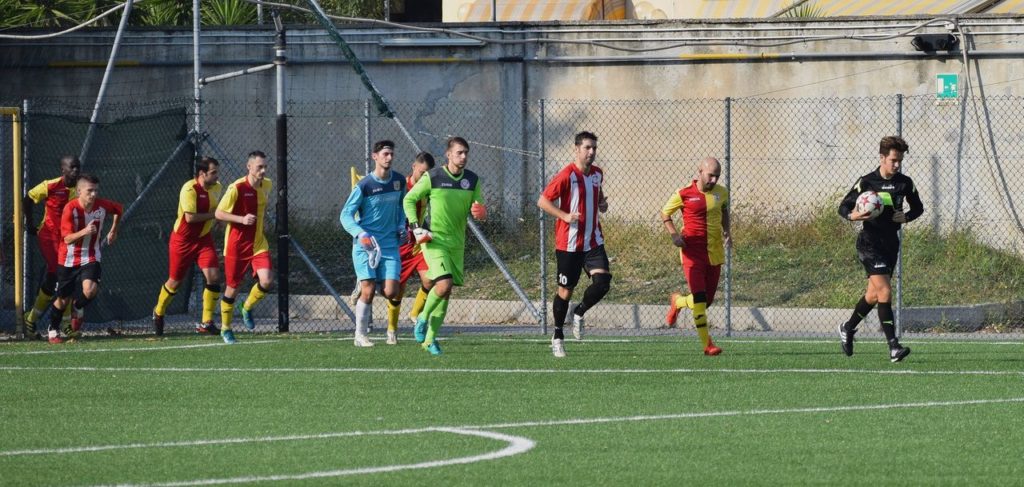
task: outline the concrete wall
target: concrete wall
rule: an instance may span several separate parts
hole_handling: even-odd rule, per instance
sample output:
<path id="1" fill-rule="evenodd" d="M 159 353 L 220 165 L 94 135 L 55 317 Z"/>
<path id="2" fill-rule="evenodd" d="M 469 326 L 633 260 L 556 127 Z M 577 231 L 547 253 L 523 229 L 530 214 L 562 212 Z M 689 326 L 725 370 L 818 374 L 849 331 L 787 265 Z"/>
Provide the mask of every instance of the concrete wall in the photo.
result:
<path id="1" fill-rule="evenodd" d="M 1022 248 L 1014 198 L 1024 191 L 1019 113 L 1024 64 L 1014 39 L 1023 19 L 981 17 L 962 21 L 974 32 L 971 72 L 975 86 L 989 97 L 989 105 L 935 105 L 935 74 L 965 71 L 957 57 L 924 56 L 911 48 L 909 36 L 874 42 L 837 38 L 796 42 L 796 37 L 880 34 L 907 30 L 927 19 L 845 19 L 793 22 L 766 21 L 707 24 L 679 21 L 582 24 L 488 24 L 459 26 L 460 31 L 506 40 L 543 39 L 584 43 L 537 42 L 438 47 L 384 47 L 383 40 L 432 36 L 392 30 L 354 28 L 343 31 L 383 94 L 397 104 L 400 117 L 421 147 L 440 155 L 447 135 L 463 135 L 475 142 L 471 165 L 483 174 L 488 198 L 512 226 L 532 205 L 537 193 L 539 137 L 537 99 L 553 100 L 544 116 L 547 175 L 569 160 L 572 133 L 585 128 L 601 135 L 600 162 L 608 173 L 608 193 L 619 201 L 618 218 L 648 220 L 672 190 L 684 183 L 697 159 L 725 152 L 724 97 L 732 98 L 732 189 L 736 204 L 786 216 L 813 210 L 874 167 L 877 139 L 896 130 L 896 94 L 905 94 L 904 132 L 912 146 L 906 172 L 919 181 L 931 224 L 948 229 L 995 215 L 985 237 L 1003 248 Z M 298 182 L 346 181 L 348 167 L 364 163 L 362 104 L 367 92 L 333 43 L 318 29 L 293 29 L 289 34 L 288 98 L 293 102 L 293 158 Z M 1 101 L 55 96 L 89 100 L 97 91 L 113 33 L 101 29 L 40 42 L 0 42 Z M 129 31 L 109 91 L 111 101 L 136 102 L 154 98 L 191 97 L 191 31 Z M 273 76 L 267 73 L 212 84 L 204 90 L 208 130 L 225 151 L 240 155 L 254 147 L 272 147 Z M 201 55 L 207 76 L 269 61 L 273 36 L 269 31 L 251 30 L 206 30 Z M 301 211 L 336 215 L 342 195 L 326 207 L 321 194 L 292 192 L 293 206 Z M 374 119 L 370 137 L 398 140 L 400 157 L 411 158 L 413 152 L 393 121 Z M 704 40 L 720 44 L 677 48 L 630 54 L 585 43 L 597 40 L 632 49 Z M 920 32 L 947 32 L 941 25 Z M 991 125 L 996 144 L 986 142 Z M 773 48 L 766 42 L 793 42 Z"/>

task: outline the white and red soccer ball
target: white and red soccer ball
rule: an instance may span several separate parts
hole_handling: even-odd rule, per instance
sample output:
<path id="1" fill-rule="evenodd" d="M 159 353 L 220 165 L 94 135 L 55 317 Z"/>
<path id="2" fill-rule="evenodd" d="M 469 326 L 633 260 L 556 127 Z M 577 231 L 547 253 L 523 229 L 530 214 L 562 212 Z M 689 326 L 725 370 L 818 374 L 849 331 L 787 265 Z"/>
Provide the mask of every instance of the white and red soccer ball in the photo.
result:
<path id="1" fill-rule="evenodd" d="M 869 220 L 876 218 L 882 213 L 884 206 L 881 198 L 876 191 L 865 191 L 858 196 L 856 200 L 855 211 L 862 213 L 867 212 L 869 215 Z"/>

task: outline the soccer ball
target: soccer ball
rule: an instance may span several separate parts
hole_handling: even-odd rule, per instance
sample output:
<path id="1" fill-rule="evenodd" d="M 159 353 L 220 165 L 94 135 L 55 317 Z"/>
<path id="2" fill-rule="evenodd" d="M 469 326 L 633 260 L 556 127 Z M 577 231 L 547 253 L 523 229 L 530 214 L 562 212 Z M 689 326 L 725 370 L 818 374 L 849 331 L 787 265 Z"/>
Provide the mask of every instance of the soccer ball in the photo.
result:
<path id="1" fill-rule="evenodd" d="M 883 210 L 883 203 L 878 193 L 871 191 L 865 191 L 858 196 L 856 200 L 855 211 L 862 213 L 865 212 L 869 213 L 869 221 L 879 216 Z"/>

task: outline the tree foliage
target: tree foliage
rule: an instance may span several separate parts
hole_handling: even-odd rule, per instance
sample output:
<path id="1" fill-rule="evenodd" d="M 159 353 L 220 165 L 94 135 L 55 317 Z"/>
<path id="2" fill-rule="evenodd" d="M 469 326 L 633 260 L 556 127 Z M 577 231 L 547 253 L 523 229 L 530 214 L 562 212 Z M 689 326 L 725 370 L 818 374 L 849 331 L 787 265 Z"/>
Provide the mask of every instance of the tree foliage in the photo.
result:
<path id="1" fill-rule="evenodd" d="M 82 23 L 119 4 L 125 0 L 0 0 L 0 29 L 20 28 L 66 28 Z M 183 26 L 192 24 L 192 0 L 136 0 L 129 21 L 133 26 Z M 257 22 L 257 10 L 255 4 L 242 0 L 201 0 L 201 11 L 204 25 L 251 25 Z M 384 19 L 384 0 L 319 0 L 320 4 L 328 14 L 350 17 Z M 317 24 L 309 14 L 290 10 L 281 12 L 287 24 Z M 121 14 L 115 13 L 93 24 L 97 27 L 107 27 L 118 23 Z M 307 0 L 277 0 L 282 2 L 309 9 Z M 394 11 L 402 7 L 405 0 L 390 0 L 391 7 Z M 269 9 L 264 9 L 265 18 L 269 19 Z"/>

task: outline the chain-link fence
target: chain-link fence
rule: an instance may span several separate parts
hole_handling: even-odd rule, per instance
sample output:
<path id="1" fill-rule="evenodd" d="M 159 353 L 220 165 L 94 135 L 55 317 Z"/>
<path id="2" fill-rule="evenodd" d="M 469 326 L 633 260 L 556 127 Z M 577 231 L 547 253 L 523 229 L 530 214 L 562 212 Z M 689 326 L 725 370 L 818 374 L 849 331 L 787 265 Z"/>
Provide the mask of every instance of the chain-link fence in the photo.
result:
<path id="1" fill-rule="evenodd" d="M 384 138 L 397 142 L 395 169 L 406 175 L 418 147 L 444 161 L 445 139 L 456 134 L 471 142 L 469 168 L 480 175 L 490 215 L 479 230 L 500 260 L 496 264 L 478 238 L 467 237 L 465 286 L 455 290 L 447 322 L 473 330 L 539 332 L 549 320 L 555 273 L 552 221 L 541 222 L 535 202 L 547 180 L 573 159 L 573 134 L 585 129 L 599 136 L 597 164 L 603 168 L 610 210 L 601 216 L 613 277 L 611 293 L 586 316 L 591 332 L 628 335 L 690 333 L 693 327 L 664 328 L 668 294 L 686 289 L 677 251 L 661 228 L 659 211 L 672 194 L 695 177 L 697 162 L 710 155 L 723 161 L 723 182 L 730 190 L 733 241 L 718 297 L 708 313 L 714 335 L 827 336 L 845 319 L 863 291 L 865 280 L 853 246 L 857 228 L 836 215 L 838 201 L 858 177 L 877 168 L 877 145 L 881 136 L 902 133 L 911 146 L 903 171 L 914 179 L 925 205 L 925 216 L 905 227 L 902 265 L 895 281 L 896 309 L 904 333 L 973 332 L 973 336 L 1019 335 L 1024 327 L 1024 253 L 1022 143 L 1016 115 L 1024 99 L 1000 96 L 940 105 L 932 98 L 891 96 L 870 98 L 647 101 L 537 101 L 526 103 L 450 101 L 393 105 L 412 141 L 393 120 L 379 116 L 365 100 L 289 104 L 289 231 L 293 244 L 289 266 L 291 331 L 351 330 L 346 303 L 356 280 L 351 263 L 351 240 L 337 218 L 350 189 L 350 168 L 367 173 L 369 145 Z M 125 223 L 120 242 L 104 255 L 103 295 L 88 315 L 90 323 L 132 322 L 143 329 L 166 273 L 166 239 L 175 215 L 177 190 L 190 176 L 191 145 L 180 152 L 191 116 L 188 102 L 176 100 L 154 105 L 111 107 L 118 121 L 101 126 L 85 168 L 102 177 L 101 194 L 137 208 Z M 221 181 L 226 185 L 245 174 L 245 154 L 258 149 L 270 155 L 268 176 L 276 181 L 274 106 L 265 102 L 211 101 L 202 105 L 202 153 L 221 160 Z M 74 109 L 31 101 L 27 121 L 28 184 L 53 176 L 60 153 L 77 151 L 88 124 Z M 173 304 L 179 327 L 197 317 L 200 286 L 190 286 Z M 261 330 L 276 330 L 276 297 L 268 296 L 255 311 Z M 265 214 L 272 255 L 277 255 L 273 197 Z M 10 256 L 10 204 L 4 202 L 4 256 Z M 30 297 L 34 295 L 41 260 L 31 258 Z M 12 285 L 9 257 L 4 263 L 5 294 Z M 386 313 L 380 298 L 373 313 L 379 327 Z M 11 313 L 5 313 L 4 330 L 13 329 Z M 575 295 L 578 300 L 589 282 L 582 279 Z M 406 292 L 409 297 L 418 289 L 414 277 Z M 410 326 L 405 302 L 401 326 Z M 867 332 L 878 324 L 872 314 Z"/>

